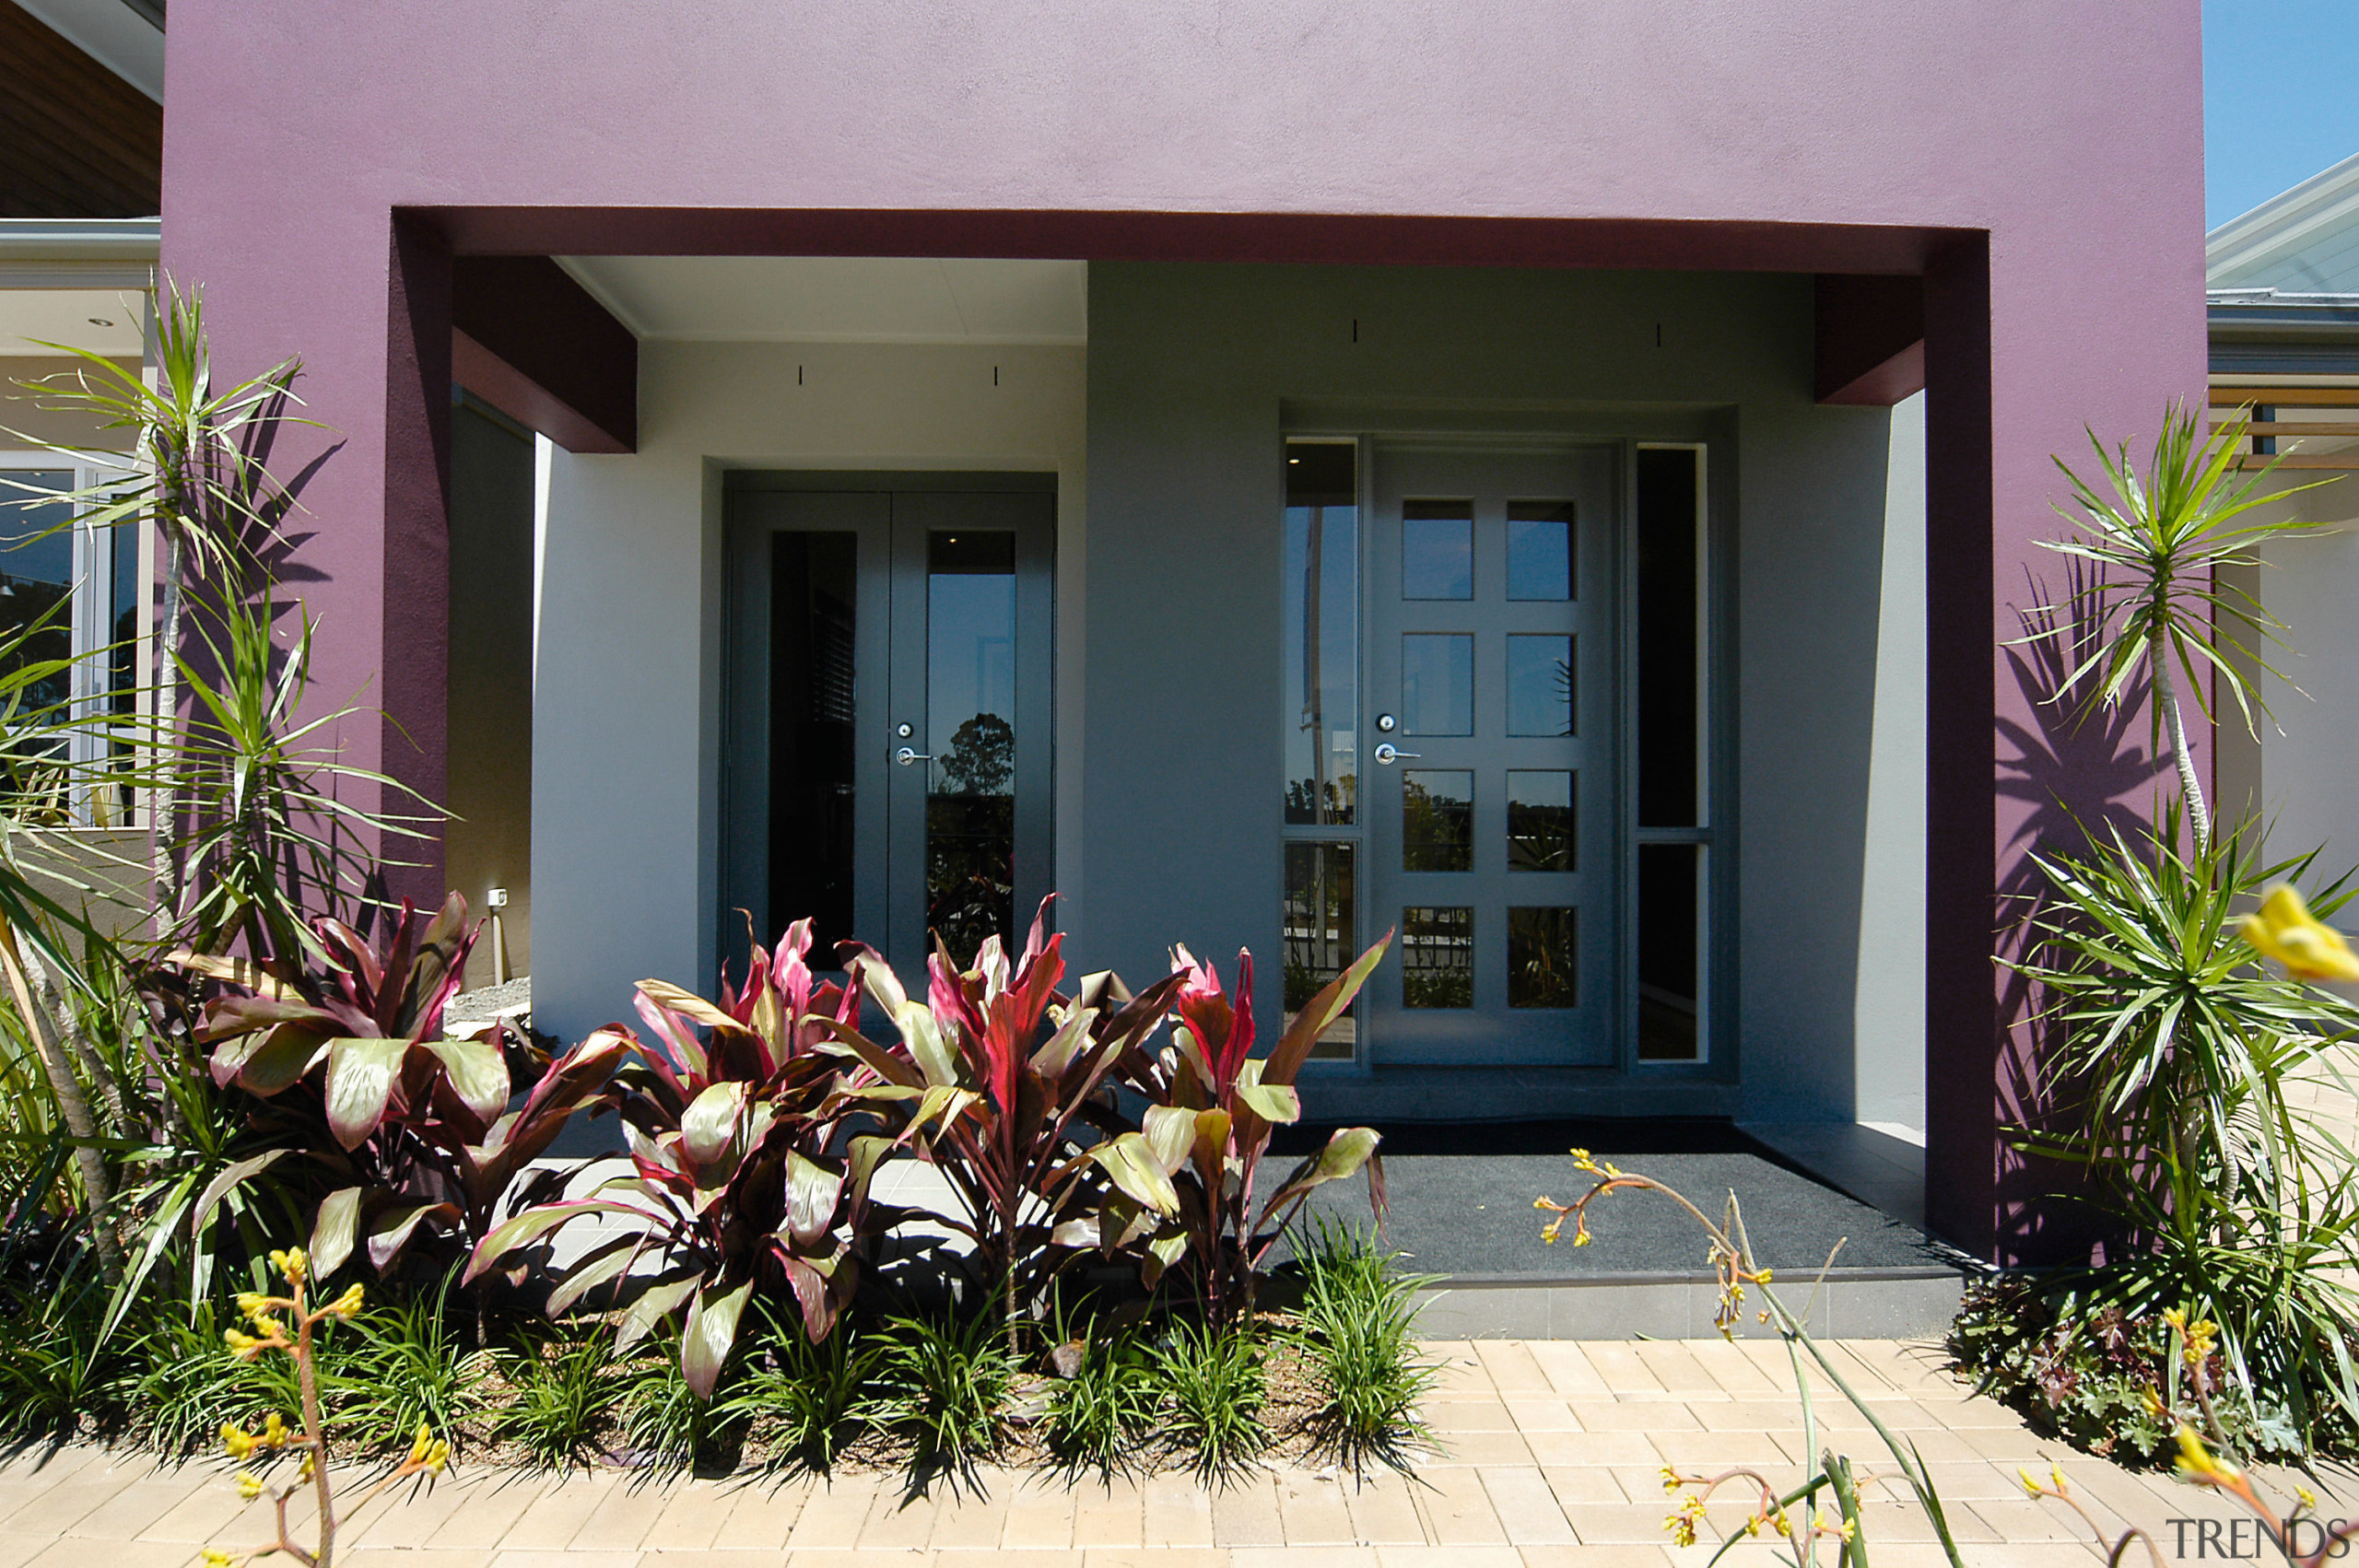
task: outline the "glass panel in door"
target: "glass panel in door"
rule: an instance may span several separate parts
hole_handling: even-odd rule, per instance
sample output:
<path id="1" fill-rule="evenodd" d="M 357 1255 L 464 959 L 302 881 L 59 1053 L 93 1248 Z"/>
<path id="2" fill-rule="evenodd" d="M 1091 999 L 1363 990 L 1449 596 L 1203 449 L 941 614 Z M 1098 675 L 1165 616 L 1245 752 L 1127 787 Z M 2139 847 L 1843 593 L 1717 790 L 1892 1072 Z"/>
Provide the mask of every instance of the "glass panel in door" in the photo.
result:
<path id="1" fill-rule="evenodd" d="M 1399 928 L 1399 965 L 1386 965 L 1366 991 L 1369 1059 L 1378 1063 L 1612 1065 L 1616 1056 L 1614 843 L 1611 663 L 1615 458 L 1611 448 L 1541 451 L 1378 447 L 1369 531 L 1367 708 L 1375 727 L 1360 791 L 1366 826 L 1358 880 L 1369 929 Z"/>
<path id="2" fill-rule="evenodd" d="M 893 497 L 894 590 L 889 799 L 890 882 L 886 954 L 904 977 L 920 975 L 936 937 L 964 966 L 991 935 L 1019 944 L 1050 883 L 1050 705 L 1053 496 L 1040 491 L 1001 494 L 899 493 Z"/>

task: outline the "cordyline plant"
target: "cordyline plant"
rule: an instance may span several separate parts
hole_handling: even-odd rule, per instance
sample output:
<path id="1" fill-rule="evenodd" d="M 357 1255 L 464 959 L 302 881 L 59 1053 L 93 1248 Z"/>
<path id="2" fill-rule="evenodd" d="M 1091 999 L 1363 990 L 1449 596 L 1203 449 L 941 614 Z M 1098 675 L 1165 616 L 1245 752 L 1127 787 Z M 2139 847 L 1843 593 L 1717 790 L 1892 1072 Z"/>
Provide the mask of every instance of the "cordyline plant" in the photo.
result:
<path id="1" fill-rule="evenodd" d="M 2142 673 L 2153 685 L 2154 744 L 2171 747 L 2199 854 L 2208 848 L 2212 824 L 2189 746 L 2178 679 L 2208 722 L 2212 717 L 2208 687 L 2216 681 L 2233 696 L 2248 729 L 2268 709 L 2249 670 L 2277 674 L 2259 656 L 2259 643 L 2279 643 L 2284 626 L 2255 596 L 2223 578 L 2221 569 L 2258 566 L 2259 546 L 2271 539 L 2318 532 L 2303 520 L 2252 521 L 2249 513 L 2311 486 L 2265 489 L 2275 462 L 2250 473 L 2239 468 L 2250 414 L 2242 414 L 2204 439 L 2198 436 L 2201 412 L 2173 404 L 2141 480 L 2125 444 L 2111 451 L 2090 431 L 2103 482 L 2087 480 L 2057 458 L 2079 509 L 2056 509 L 2080 531 L 2074 539 L 2041 542 L 2045 547 L 2093 564 L 2099 573 L 2085 595 L 2097 611 L 2096 626 L 2071 614 L 2052 613 L 2052 624 L 2025 640 L 2069 637 L 2072 655 L 2091 649 L 2059 685 L 2059 695 L 2079 689 L 2084 677 L 2097 675 L 2090 700 L 2110 707 L 2128 696 Z"/>
<path id="2" fill-rule="evenodd" d="M 310 1245 L 311 1266 L 325 1278 L 358 1253 L 375 1270 L 386 1269 L 423 1228 L 455 1233 L 471 1245 L 484 1238 L 508 1189 L 551 1144 L 569 1116 L 599 1096 L 623 1046 L 593 1037 L 551 1064 L 518 1109 L 508 1110 L 513 1089 L 501 1022 L 481 1025 L 454 1039 L 443 1037 L 443 1017 L 480 926 L 467 928 L 465 900 L 453 892 L 429 923 L 405 901 L 378 947 L 338 920 L 318 920 L 316 938 L 329 958 L 325 971 L 270 968 L 243 960 L 182 954 L 182 967 L 240 987 L 210 1003 L 198 1036 L 212 1047 L 212 1077 L 272 1103 L 284 1115 L 277 1154 L 304 1153 L 326 1167 L 336 1185 L 321 1203 Z M 206 1193 L 194 1223 L 227 1192 L 218 1182 Z"/>
<path id="3" fill-rule="evenodd" d="M 660 981 L 641 981 L 634 1003 L 655 1045 L 614 1024 L 582 1043 L 620 1063 L 600 1098 L 618 1110 L 628 1137 L 633 1173 L 602 1182 L 583 1197 L 530 1207 L 493 1230 L 476 1245 L 464 1275 L 469 1281 L 575 1221 L 598 1217 L 604 1235 L 564 1272 L 546 1306 L 555 1316 L 600 1287 L 620 1289 L 636 1263 L 651 1256 L 658 1266 L 626 1308 L 617 1332 L 616 1355 L 684 1310 L 680 1369 L 698 1399 L 710 1399 L 757 1287 L 782 1283 L 799 1305 L 804 1330 L 814 1343 L 827 1337 L 858 1284 L 860 1241 L 887 1214 L 869 1204 L 870 1179 L 893 1141 L 874 1134 L 839 1138 L 877 1080 L 828 1045 L 857 1013 L 858 995 L 833 982 L 816 982 L 805 961 L 812 939 L 809 919 L 792 926 L 773 955 L 757 948 L 745 989 L 723 988 L 720 1005 Z"/>
<path id="4" fill-rule="evenodd" d="M 1022 951 L 1011 961 L 996 934 L 983 940 L 973 966 L 961 972 L 939 942 L 932 959 L 927 1000 L 911 1000 L 882 956 L 863 947 L 856 962 L 860 981 L 899 1034 L 898 1049 L 870 1041 L 853 1029 L 849 1013 L 834 1029 L 836 1040 L 881 1081 L 863 1094 L 943 1173 L 965 1212 L 939 1218 L 974 1243 L 980 1282 L 1015 1314 L 1027 1308 L 1069 1254 L 1053 1246 L 1067 1214 L 1116 1193 L 1157 1214 L 1177 1215 L 1179 1198 L 1141 1133 L 1119 1126 L 1109 1077 L 1159 1024 L 1181 987 L 1177 975 L 1132 999 L 1109 973 L 1087 977 L 1075 998 L 1061 994 L 1062 936 L 1047 934 L 1045 899 Z"/>
<path id="5" fill-rule="evenodd" d="M 316 1334 L 331 1322 L 354 1318 L 364 1305 L 363 1288 L 356 1282 L 337 1297 L 313 1307 L 309 1295 L 312 1264 L 301 1248 L 270 1252 L 268 1260 L 287 1283 L 287 1295 L 241 1294 L 237 1303 L 253 1332 L 232 1328 L 223 1336 L 232 1353 L 247 1363 L 273 1351 L 288 1355 L 297 1365 L 301 1429 L 289 1430 L 281 1412 L 271 1410 L 254 1432 L 226 1422 L 219 1432 L 226 1453 L 241 1462 L 256 1454 L 295 1449 L 302 1455 L 295 1482 L 270 1487 L 250 1470 L 238 1472 L 240 1494 L 250 1501 L 268 1492 L 276 1513 L 276 1539 L 242 1554 L 209 1548 L 202 1552 L 208 1568 L 219 1568 L 282 1552 L 310 1568 L 332 1568 L 339 1517 L 329 1473 L 329 1454 L 322 1416 L 316 1362 Z M 405 1457 L 352 1505 L 357 1509 L 396 1484 L 417 1475 L 440 1476 L 451 1457 L 450 1445 L 422 1423 Z M 317 1515 L 313 1545 L 308 1549 L 294 1540 L 288 1515 L 288 1505 L 307 1483 L 315 1491 Z"/>
<path id="6" fill-rule="evenodd" d="M 1167 1270 L 1178 1269 L 1206 1313 L 1216 1322 L 1230 1323 L 1250 1313 L 1260 1271 L 1289 1217 L 1317 1187 L 1366 1171 L 1373 1206 L 1380 1221 L 1385 1204 L 1378 1132 L 1366 1127 L 1337 1129 L 1320 1150 L 1300 1163 L 1257 1210 L 1257 1178 L 1275 1127 L 1298 1121 L 1302 1106 L 1293 1082 L 1320 1034 L 1343 1013 L 1390 947 L 1390 931 L 1297 1012 L 1267 1058 L 1254 1057 L 1251 956 L 1240 950 L 1234 1005 L 1223 992 L 1216 971 L 1180 947 L 1165 988 L 1178 982 L 1173 1043 L 1157 1052 L 1134 1047 L 1120 1064 L 1121 1082 L 1145 1099 L 1139 1137 L 1174 1195 L 1169 1207 L 1142 1202 L 1136 1183 L 1119 1184 L 1095 1215 L 1068 1223 L 1057 1239 L 1138 1256 L 1144 1281 L 1152 1288 Z"/>

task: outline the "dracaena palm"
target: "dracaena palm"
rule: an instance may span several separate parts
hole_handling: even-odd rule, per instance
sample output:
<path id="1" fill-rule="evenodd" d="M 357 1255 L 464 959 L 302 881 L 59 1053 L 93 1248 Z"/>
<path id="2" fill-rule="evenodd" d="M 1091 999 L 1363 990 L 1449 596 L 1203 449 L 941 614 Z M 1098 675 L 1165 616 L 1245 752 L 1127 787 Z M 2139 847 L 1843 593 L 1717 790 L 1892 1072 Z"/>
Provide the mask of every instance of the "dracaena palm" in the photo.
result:
<path id="1" fill-rule="evenodd" d="M 2122 701 L 2142 676 L 2152 685 L 2155 746 L 2170 745 L 2199 854 L 2211 844 L 2212 821 L 2190 751 L 2182 703 L 2190 698 L 2208 722 L 2214 718 L 2206 686 L 2213 680 L 2226 687 L 2248 729 L 2268 708 L 2250 672 L 2276 674 L 2260 655 L 2286 629 L 2256 596 L 2221 577 L 2220 571 L 2258 565 L 2259 546 L 2273 538 L 2316 532 L 2300 519 L 2258 519 L 2257 509 L 2313 485 L 2280 489 L 2269 485 L 2274 462 L 2254 472 L 2241 464 L 2249 415 L 2241 413 L 2207 438 L 2200 436 L 2201 412 L 2173 404 L 2141 477 L 2125 444 L 2111 451 L 2090 430 L 2102 479 L 2087 479 L 2057 458 L 2077 509 L 2056 508 L 2078 530 L 2074 538 L 2041 542 L 2046 548 L 2094 564 L 2099 573 L 2084 600 L 2095 608 L 2095 623 L 2063 614 L 2033 638 L 2064 637 L 2080 661 L 2058 685 L 2060 696 L 2095 676 L 2090 700 L 2110 707 Z"/>
<path id="2" fill-rule="evenodd" d="M 41 343 L 39 346 L 76 361 L 73 369 L 29 384 L 42 410 L 82 417 L 102 429 L 132 432 L 131 474 L 110 476 L 90 489 L 64 497 L 86 528 L 152 525 L 162 549 L 158 633 L 153 649 L 153 709 L 159 732 L 168 733 L 179 708 L 180 634 L 186 592 L 192 581 L 211 583 L 232 602 L 242 594 L 249 566 L 292 499 L 266 469 L 264 455 L 278 427 L 288 422 L 299 362 L 292 357 L 256 376 L 221 389 L 215 386 L 200 291 L 183 292 L 168 278 L 157 314 L 153 385 L 140 369 L 73 345 Z M 153 867 L 158 907 L 175 910 L 188 870 L 173 853 L 169 834 L 158 834 Z M 178 803 L 170 777 L 156 781 L 158 821 L 175 821 Z"/>

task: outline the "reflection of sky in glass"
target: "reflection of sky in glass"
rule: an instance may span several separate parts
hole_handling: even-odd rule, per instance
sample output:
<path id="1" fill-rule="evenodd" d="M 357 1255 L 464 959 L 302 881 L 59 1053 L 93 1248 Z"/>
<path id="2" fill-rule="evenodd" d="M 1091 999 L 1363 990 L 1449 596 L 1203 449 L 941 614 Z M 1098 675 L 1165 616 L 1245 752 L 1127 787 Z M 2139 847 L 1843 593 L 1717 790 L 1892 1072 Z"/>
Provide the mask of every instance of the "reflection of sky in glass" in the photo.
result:
<path id="1" fill-rule="evenodd" d="M 1011 574 L 935 574 L 929 577 L 928 663 L 929 750 L 935 758 L 936 790 L 942 789 L 942 760 L 950 755 L 959 729 L 980 714 L 994 714 L 1013 731 L 1015 712 L 1014 693 L 1015 580 Z M 994 793 L 1012 793 L 1012 781 Z"/>
<path id="2" fill-rule="evenodd" d="M 1409 517 L 1402 522 L 1402 598 L 1410 600 L 1468 600 L 1473 597 L 1473 523 L 1470 518 Z"/>
<path id="3" fill-rule="evenodd" d="M 1515 635 L 1507 638 L 1508 716 L 1507 733 L 1515 736 L 1566 736 L 1573 733 L 1571 697 L 1571 637 Z"/>
<path id="4" fill-rule="evenodd" d="M 1473 734 L 1473 637 L 1461 634 L 1403 634 L 1402 640 L 1402 718 L 1403 733 L 1412 736 L 1463 736 Z"/>
<path id="5" fill-rule="evenodd" d="M 5 475 L 10 486 L 0 489 L 0 573 L 12 582 L 31 581 L 63 588 L 72 578 L 72 532 L 63 526 L 72 515 L 65 502 L 29 499 L 15 485 L 59 490 L 71 489 L 74 475 L 69 472 L 11 472 Z M 17 609 L 7 612 L 13 620 Z"/>
<path id="6" fill-rule="evenodd" d="M 1323 743 L 1328 753 L 1324 776 L 1331 785 L 1356 773 L 1353 729 L 1356 706 L 1356 507 L 1289 507 L 1285 512 L 1282 644 L 1285 778 L 1291 790 L 1318 777 L 1315 754 Z M 1307 576 L 1314 515 L 1320 520 L 1320 568 L 1316 604 L 1306 604 Z M 1314 613 L 1317 619 L 1319 691 L 1312 692 L 1305 672 Z M 1297 813 L 1289 804 L 1288 821 L 1316 821 L 1307 810 Z M 1349 799 L 1344 798 L 1335 820 L 1349 823 Z M 1323 729 L 1309 722 L 1315 713 L 1322 720 Z"/>
<path id="7" fill-rule="evenodd" d="M 1508 599 L 1518 601 L 1562 601 L 1571 598 L 1572 505 L 1553 506 L 1534 503 L 1511 503 L 1508 512 Z"/>

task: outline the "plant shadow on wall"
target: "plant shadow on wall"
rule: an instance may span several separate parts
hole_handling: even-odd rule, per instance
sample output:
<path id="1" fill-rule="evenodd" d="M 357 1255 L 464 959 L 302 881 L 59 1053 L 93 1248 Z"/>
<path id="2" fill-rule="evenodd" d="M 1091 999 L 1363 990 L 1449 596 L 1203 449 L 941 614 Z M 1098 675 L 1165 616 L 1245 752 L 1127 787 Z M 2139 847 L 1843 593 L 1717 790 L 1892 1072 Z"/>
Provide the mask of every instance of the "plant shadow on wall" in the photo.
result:
<path id="1" fill-rule="evenodd" d="M 1970 1298 L 1952 1343 L 1987 1387 L 2020 1401 L 2037 1420 L 2103 1452 L 2152 1456 L 2185 1426 L 2235 1453 L 2349 1452 L 2359 1439 L 2359 1295 L 2348 1282 L 2358 1265 L 2359 1188 L 2351 1150 L 2308 1111 L 2320 1094 L 2349 1096 L 2342 1051 L 2359 1031 L 2359 1008 L 2313 982 L 2359 978 L 2341 938 L 2320 922 L 2352 897 L 2342 880 L 2316 884 L 2313 854 L 2271 859 L 2259 824 L 2214 825 L 2189 751 L 2185 700 L 2209 719 L 2214 689 L 2248 726 L 2264 712 L 2253 675 L 2285 629 L 2260 603 L 2224 584 L 2222 569 L 2256 565 L 2261 545 L 2311 530 L 2254 514 L 2283 493 L 2240 465 L 2244 419 L 2202 439 L 2194 415 L 2174 410 L 2142 473 L 2100 445 L 2101 480 L 2072 475 L 2074 536 L 2051 545 L 2082 568 L 2067 603 L 2030 628 L 2028 660 L 2050 682 L 2049 708 L 2102 730 L 2100 749 L 2128 750 L 2123 717 L 2149 694 L 2149 743 L 2178 784 L 2147 824 L 2117 810 L 2045 822 L 2019 882 L 2009 996 L 2035 1047 L 2017 1083 L 2013 1146 L 2054 1207 L 2069 1202 L 2094 1222 L 2101 1262 L 2017 1276 Z"/>

